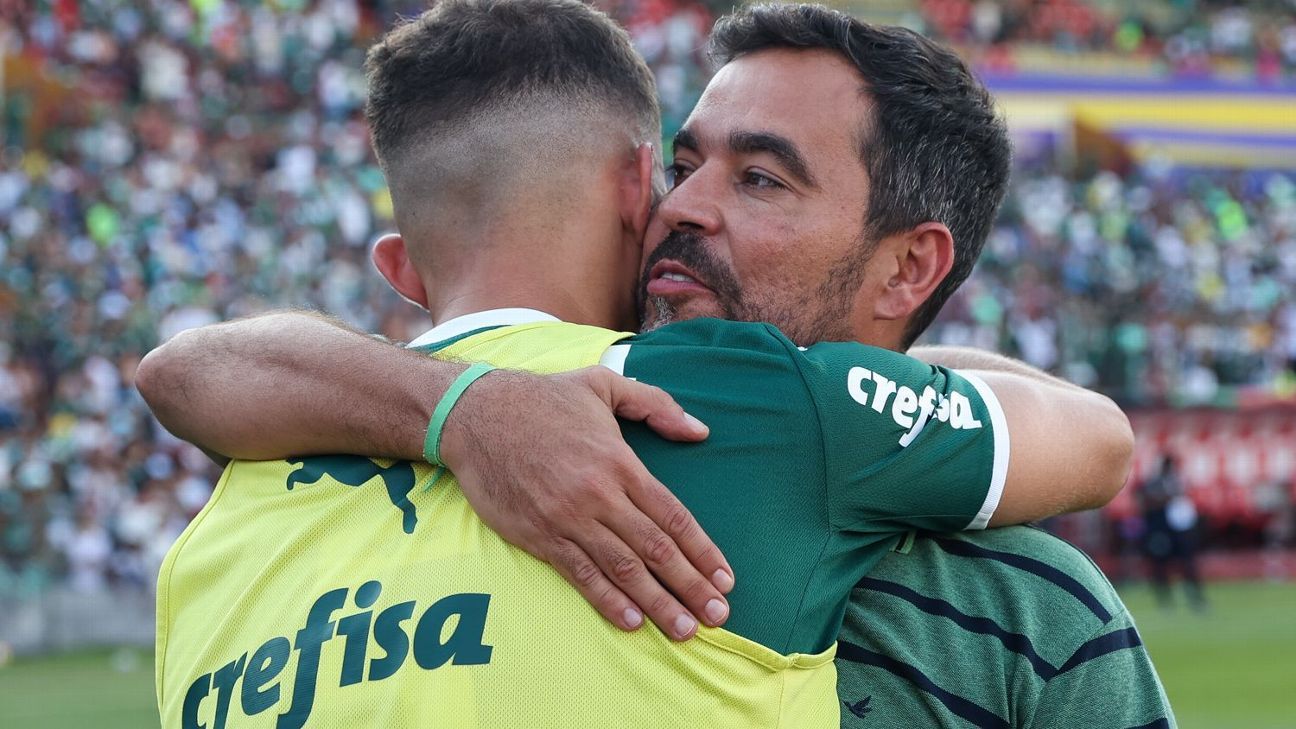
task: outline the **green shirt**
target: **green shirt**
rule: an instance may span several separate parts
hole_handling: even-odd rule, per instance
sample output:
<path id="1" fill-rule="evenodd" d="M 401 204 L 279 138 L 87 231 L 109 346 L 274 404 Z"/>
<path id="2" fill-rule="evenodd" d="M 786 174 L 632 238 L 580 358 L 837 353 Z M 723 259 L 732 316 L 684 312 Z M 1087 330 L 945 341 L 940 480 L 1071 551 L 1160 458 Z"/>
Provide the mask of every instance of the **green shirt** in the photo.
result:
<path id="1" fill-rule="evenodd" d="M 1163 728 L 1176 726 L 1167 698 L 1131 617 L 1109 582 L 1086 555 L 1061 539 L 1033 527 L 1010 527 L 977 533 L 922 535 L 884 558 L 854 590 L 841 632 L 837 657 L 843 727 L 1024 727 L 1082 729 Z"/>
<path id="2" fill-rule="evenodd" d="M 781 653 L 818 653 L 835 641 L 850 590 L 910 527 L 950 531 L 984 526 L 999 499 L 1007 466 L 1007 432 L 997 400 L 984 383 L 889 350 L 852 343 L 826 343 L 802 349 L 769 325 L 700 319 L 670 325 L 612 346 L 602 362 L 629 377 L 664 388 L 687 411 L 711 426 L 711 436 L 700 445 L 666 442 L 640 423 L 625 424 L 623 434 L 650 471 L 673 491 L 730 561 L 736 577 L 727 629 Z"/>

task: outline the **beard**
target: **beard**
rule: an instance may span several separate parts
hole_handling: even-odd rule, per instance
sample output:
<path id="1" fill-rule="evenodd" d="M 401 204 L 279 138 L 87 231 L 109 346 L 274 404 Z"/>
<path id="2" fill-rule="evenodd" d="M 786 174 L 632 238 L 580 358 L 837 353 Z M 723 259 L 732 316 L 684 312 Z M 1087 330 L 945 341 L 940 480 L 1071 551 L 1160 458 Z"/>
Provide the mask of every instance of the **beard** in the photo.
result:
<path id="1" fill-rule="evenodd" d="M 707 248 L 704 236 L 688 231 L 671 231 L 645 262 L 637 292 L 637 301 L 642 321 L 640 331 L 647 332 L 680 320 L 679 309 L 667 299 L 646 293 L 652 267 L 661 260 L 675 260 L 691 269 L 714 294 L 717 310 L 702 315 L 742 322 L 766 322 L 774 325 L 798 346 L 809 346 L 818 342 L 854 340 L 854 333 L 851 321 L 851 311 L 863 279 L 865 270 L 878 243 L 865 235 L 829 268 L 822 282 L 805 290 L 745 290 L 730 267 Z M 690 318 L 700 315 L 691 313 Z"/>
<path id="2" fill-rule="evenodd" d="M 654 264 L 666 259 L 674 260 L 687 267 L 713 292 L 719 309 L 714 315 L 727 320 L 751 321 L 737 277 L 727 265 L 707 248 L 703 237 L 696 233 L 684 231 L 671 231 L 645 263 L 637 291 L 638 305 L 642 320 L 641 331 L 650 331 L 678 320 L 678 312 L 675 306 L 663 297 L 649 295 L 646 290 Z"/>

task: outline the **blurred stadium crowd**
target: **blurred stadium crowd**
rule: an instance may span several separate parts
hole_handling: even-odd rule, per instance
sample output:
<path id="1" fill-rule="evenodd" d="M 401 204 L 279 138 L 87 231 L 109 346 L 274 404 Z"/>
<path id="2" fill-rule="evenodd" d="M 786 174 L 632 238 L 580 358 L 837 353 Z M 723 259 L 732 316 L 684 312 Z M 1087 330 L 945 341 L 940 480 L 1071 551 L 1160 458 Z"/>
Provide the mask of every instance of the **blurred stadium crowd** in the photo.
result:
<path id="1" fill-rule="evenodd" d="M 1296 26 L 1291 7 L 1279 2 L 1238 3 L 1191 0 L 1153 0 L 1149 2 L 1129 3 L 1077 0 L 921 0 L 921 22 L 927 35 L 974 49 L 977 59 L 997 64 L 1006 60 L 1003 52 L 1019 45 L 1039 44 L 1066 51 L 1101 51 L 1159 59 L 1179 74 L 1207 73 L 1214 61 L 1245 61 L 1260 80 L 1277 80 L 1296 68 Z"/>
<path id="2" fill-rule="evenodd" d="M 393 295 L 367 265 L 366 243 L 391 224 L 391 204 L 368 146 L 362 115 L 364 49 L 399 16 L 417 14 L 419 3 L 345 0 L 88 0 L 0 0 L 0 45 L 6 57 L 0 185 L 0 445 L 0 597 L 36 594 L 57 580 L 90 592 L 110 582 L 150 586 L 164 552 L 209 495 L 215 472 L 201 453 L 159 431 L 130 382 L 138 361 L 152 346 L 185 328 L 283 306 L 311 306 L 399 340 L 413 338 L 429 322 Z M 1285 173 L 1186 173 L 1152 167 L 1121 175 L 1107 171 L 1063 172 L 1048 163 L 1020 168 L 1002 218 L 975 276 L 951 303 L 928 340 L 1000 349 L 1136 404 L 1215 401 L 1230 387 L 1282 394 L 1296 390 L 1296 179 Z M 1156 54 L 1187 69 L 1201 53 L 1246 61 L 1254 75 L 1290 75 L 1296 68 L 1296 25 L 1226 10 L 1206 15 L 1206 24 L 1162 32 L 1142 20 L 1111 19 L 1077 2 L 978 2 L 935 0 L 916 4 L 918 23 L 939 36 L 989 49 L 1021 41 L 1120 53 Z M 709 76 L 701 48 L 719 7 L 683 0 L 620 0 L 601 4 L 625 23 L 658 76 L 668 136 L 677 129 Z"/>

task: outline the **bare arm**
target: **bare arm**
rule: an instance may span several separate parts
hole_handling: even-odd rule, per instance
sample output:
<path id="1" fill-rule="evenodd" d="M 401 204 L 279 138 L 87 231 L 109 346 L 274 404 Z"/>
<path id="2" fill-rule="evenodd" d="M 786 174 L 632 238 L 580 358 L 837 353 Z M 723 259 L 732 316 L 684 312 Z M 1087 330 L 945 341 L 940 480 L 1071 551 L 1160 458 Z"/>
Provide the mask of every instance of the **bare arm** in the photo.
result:
<path id="1" fill-rule="evenodd" d="M 697 624 L 688 611 L 711 626 L 725 622 L 728 608 L 722 594 L 732 587 L 732 569 L 682 504 L 646 470 L 622 439 L 615 416 L 646 422 L 662 435 L 679 440 L 704 439 L 706 427 L 689 417 L 661 390 L 623 378 L 600 366 L 547 377 L 512 371 L 494 371 L 472 385 L 452 412 L 443 431 L 441 454 L 479 515 L 504 538 L 551 564 L 612 622 L 626 629 L 637 628 L 644 612 L 674 638 L 691 638 Z M 138 368 L 136 384 L 164 427 L 210 452 L 241 459 L 268 459 L 325 452 L 420 460 L 428 419 L 443 393 L 467 365 L 436 360 L 360 333 L 324 316 L 302 312 L 280 312 L 184 332 L 149 354 Z M 564 459 L 535 458 L 535 453 L 567 453 Z"/>
<path id="2" fill-rule="evenodd" d="M 1134 439 L 1128 418 L 1112 400 L 1047 374 L 1021 362 L 993 353 L 965 347 L 915 347 L 907 353 L 919 360 L 975 374 L 990 386 L 1002 405 L 1011 441 L 1011 455 L 1002 499 L 990 522 L 991 527 L 1019 523 L 1043 516 L 1100 507 L 1110 501 L 1125 484 L 1131 467 Z"/>
<path id="3" fill-rule="evenodd" d="M 467 365 L 439 361 L 357 332 L 332 319 L 309 312 L 281 312 L 185 331 L 148 354 L 138 367 L 136 385 L 158 419 L 169 431 L 215 455 L 246 460 L 265 460 L 297 455 L 344 453 L 411 460 L 422 460 L 422 437 L 436 402 Z"/>

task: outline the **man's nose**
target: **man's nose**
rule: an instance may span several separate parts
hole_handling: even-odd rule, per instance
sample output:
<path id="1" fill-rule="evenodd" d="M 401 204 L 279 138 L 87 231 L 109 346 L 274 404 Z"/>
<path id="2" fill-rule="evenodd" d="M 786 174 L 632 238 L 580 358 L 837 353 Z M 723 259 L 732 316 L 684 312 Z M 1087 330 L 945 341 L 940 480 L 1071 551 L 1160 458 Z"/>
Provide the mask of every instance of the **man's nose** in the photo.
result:
<path id="1" fill-rule="evenodd" d="M 703 167 L 694 172 L 677 184 L 662 200 L 658 212 L 664 222 L 671 230 L 692 232 L 707 236 L 716 234 L 721 227 L 720 198 L 724 191 L 723 182 L 719 175 L 710 173 Z"/>

